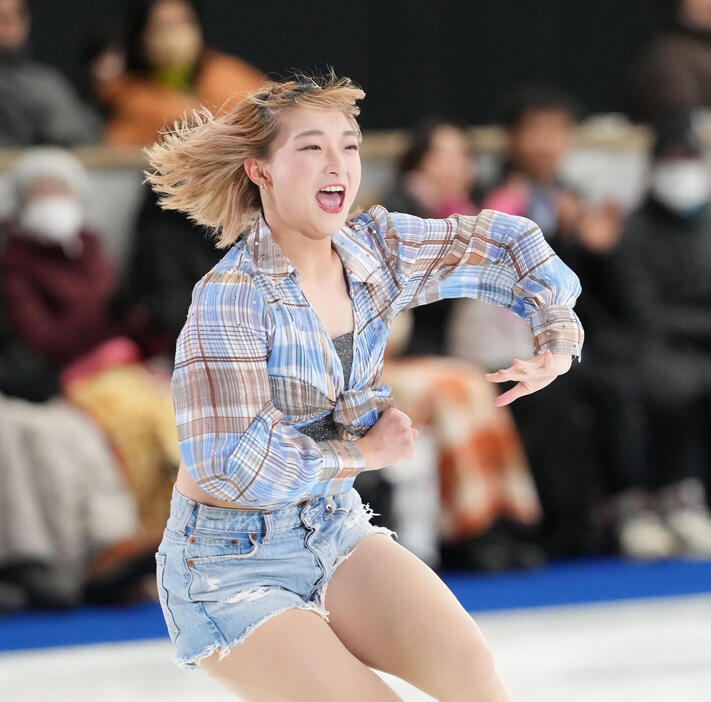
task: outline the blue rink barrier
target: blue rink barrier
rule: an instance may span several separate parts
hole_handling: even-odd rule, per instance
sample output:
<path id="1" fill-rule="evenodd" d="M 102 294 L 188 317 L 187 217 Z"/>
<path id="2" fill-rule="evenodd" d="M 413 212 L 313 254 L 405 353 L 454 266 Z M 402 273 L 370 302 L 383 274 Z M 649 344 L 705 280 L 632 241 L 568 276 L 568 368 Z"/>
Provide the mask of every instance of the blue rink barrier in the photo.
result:
<path id="1" fill-rule="evenodd" d="M 711 561 L 674 560 L 655 563 L 637 563 L 614 558 L 562 561 L 536 571 L 493 574 L 440 573 L 441 577 L 466 609 L 472 612 L 576 604 L 640 598 L 679 596 L 711 592 Z M 159 638 L 168 636 L 158 603 L 150 603 L 128 606 L 83 607 L 59 611 L 36 611 L 0 616 L 0 651 L 6 651 Z"/>

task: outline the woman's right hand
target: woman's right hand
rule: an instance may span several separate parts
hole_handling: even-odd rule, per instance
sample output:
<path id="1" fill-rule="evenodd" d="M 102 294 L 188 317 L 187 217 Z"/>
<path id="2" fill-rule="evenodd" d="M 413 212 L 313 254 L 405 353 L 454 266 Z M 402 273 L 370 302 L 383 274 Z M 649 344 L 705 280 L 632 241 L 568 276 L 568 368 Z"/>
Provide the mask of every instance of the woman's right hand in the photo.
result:
<path id="1" fill-rule="evenodd" d="M 364 470 L 376 470 L 391 464 L 399 460 L 414 457 L 414 440 L 418 434 L 418 430 L 414 428 L 408 415 L 394 407 L 388 407 L 381 415 L 378 420 L 362 438 L 355 442 L 366 460 L 366 466 Z"/>

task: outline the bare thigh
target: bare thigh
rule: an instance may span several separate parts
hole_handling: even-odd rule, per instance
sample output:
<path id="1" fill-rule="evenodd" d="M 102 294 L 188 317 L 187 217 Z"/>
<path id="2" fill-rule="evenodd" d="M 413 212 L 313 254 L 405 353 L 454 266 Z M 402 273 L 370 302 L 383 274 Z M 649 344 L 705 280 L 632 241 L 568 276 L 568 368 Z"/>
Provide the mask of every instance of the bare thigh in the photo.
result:
<path id="1" fill-rule="evenodd" d="M 245 701 L 266 702 L 312 702 L 316 699 L 360 702 L 364 700 L 389 702 L 402 701 L 382 679 L 347 650 L 326 622 L 315 612 L 293 608 L 271 618 L 258 627 L 241 643 L 233 647 L 228 655 L 220 661 L 216 652 L 200 661 L 200 667 L 211 677 Z"/>
<path id="2" fill-rule="evenodd" d="M 340 564 L 327 587 L 324 603 L 329 612 L 330 625 L 347 648 L 367 666 L 398 676 L 438 699 L 448 702 L 456 700 L 507 701 L 513 699 L 496 671 L 492 655 L 476 623 L 437 574 L 417 557 L 389 536 L 378 533 L 363 538 L 351 556 Z"/>

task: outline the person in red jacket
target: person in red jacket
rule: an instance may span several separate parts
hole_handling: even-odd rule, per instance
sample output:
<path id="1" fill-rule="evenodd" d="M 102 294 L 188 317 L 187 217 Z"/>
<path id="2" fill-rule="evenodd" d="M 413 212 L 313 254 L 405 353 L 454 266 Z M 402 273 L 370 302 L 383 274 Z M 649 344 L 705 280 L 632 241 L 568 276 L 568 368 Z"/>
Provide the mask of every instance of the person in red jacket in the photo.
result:
<path id="1" fill-rule="evenodd" d="M 16 164 L 12 173 L 17 201 L 15 215 L 2 225 L 5 243 L 0 254 L 0 292 L 9 330 L 42 357 L 60 368 L 75 360 L 100 343 L 120 333 L 120 326 L 111 313 L 111 300 L 117 286 L 117 274 L 98 237 L 87 228 L 84 217 L 83 196 L 86 188 L 87 174 L 78 159 L 67 151 L 57 147 L 36 147 L 26 151 Z"/>

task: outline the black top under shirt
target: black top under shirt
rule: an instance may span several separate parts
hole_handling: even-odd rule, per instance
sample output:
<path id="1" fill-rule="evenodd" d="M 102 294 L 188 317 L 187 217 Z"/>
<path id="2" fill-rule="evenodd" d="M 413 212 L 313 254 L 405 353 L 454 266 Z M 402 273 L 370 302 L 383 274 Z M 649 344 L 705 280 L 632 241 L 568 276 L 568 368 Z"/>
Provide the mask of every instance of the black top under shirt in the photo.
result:
<path id="1" fill-rule="evenodd" d="M 331 439 L 339 439 L 332 412 L 308 424 L 298 428 L 299 431 L 311 437 L 316 441 L 321 441 Z M 349 332 L 332 339 L 336 350 L 342 363 L 344 376 L 345 387 L 347 388 L 353 358 L 352 354 L 353 348 L 353 332 Z"/>

